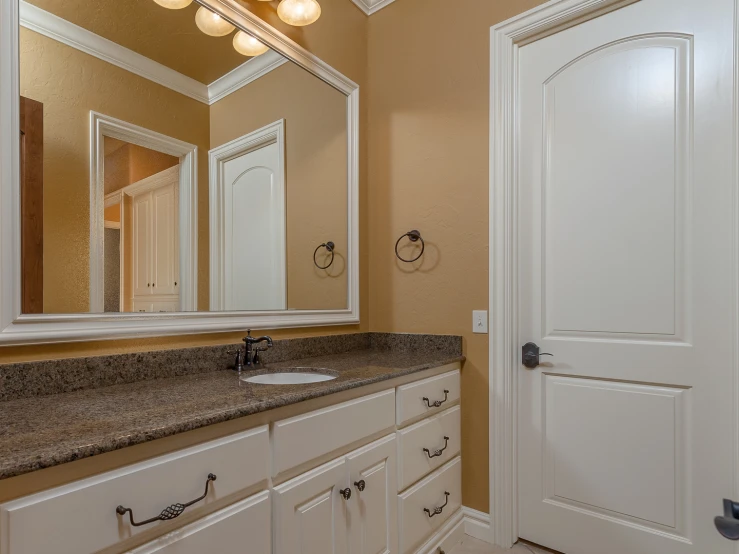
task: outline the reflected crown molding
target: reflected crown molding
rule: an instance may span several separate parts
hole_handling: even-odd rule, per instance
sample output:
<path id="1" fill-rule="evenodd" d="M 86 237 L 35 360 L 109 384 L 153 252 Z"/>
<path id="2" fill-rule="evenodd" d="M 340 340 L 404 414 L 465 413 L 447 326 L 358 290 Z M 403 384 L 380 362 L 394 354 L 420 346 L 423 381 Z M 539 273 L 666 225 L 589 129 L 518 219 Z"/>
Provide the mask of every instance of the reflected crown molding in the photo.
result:
<path id="1" fill-rule="evenodd" d="M 369 16 L 390 4 L 395 0 L 352 0 L 352 2 L 360 8 L 365 14 Z"/>
<path id="2" fill-rule="evenodd" d="M 263 54 L 252 59 L 236 68 L 208 85 L 208 103 L 212 104 L 265 75 L 287 62 L 288 60 L 273 50 L 269 50 Z"/>
<path id="3" fill-rule="evenodd" d="M 272 49 L 262 55 L 249 60 L 208 85 L 202 83 L 153 60 L 59 17 L 25 1 L 20 0 L 20 25 L 26 28 L 119 67 L 205 104 L 211 105 L 231 93 L 265 75 L 288 61 Z"/>

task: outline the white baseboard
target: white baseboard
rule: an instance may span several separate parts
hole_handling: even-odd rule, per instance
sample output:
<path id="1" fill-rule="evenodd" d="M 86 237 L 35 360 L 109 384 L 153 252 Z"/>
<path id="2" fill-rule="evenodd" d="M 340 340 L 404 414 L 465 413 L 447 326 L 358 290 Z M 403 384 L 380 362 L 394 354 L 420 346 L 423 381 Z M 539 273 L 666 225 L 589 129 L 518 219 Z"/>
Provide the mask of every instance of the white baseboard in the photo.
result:
<path id="1" fill-rule="evenodd" d="M 448 553 L 455 546 L 461 542 L 464 536 L 464 518 L 462 509 L 459 509 L 456 513 L 451 516 L 448 521 L 443 524 L 441 528 L 428 539 L 414 554 L 438 554 L 441 550 Z"/>
<path id="2" fill-rule="evenodd" d="M 440 549 L 449 553 L 453 547 L 460 543 L 465 535 L 490 543 L 490 518 L 489 514 L 466 507 L 462 507 L 435 533 L 417 550 L 415 554 L 438 554 Z"/>
<path id="3" fill-rule="evenodd" d="M 462 507 L 464 530 L 465 534 L 477 539 L 490 543 L 490 516 L 486 513 L 466 507 Z"/>

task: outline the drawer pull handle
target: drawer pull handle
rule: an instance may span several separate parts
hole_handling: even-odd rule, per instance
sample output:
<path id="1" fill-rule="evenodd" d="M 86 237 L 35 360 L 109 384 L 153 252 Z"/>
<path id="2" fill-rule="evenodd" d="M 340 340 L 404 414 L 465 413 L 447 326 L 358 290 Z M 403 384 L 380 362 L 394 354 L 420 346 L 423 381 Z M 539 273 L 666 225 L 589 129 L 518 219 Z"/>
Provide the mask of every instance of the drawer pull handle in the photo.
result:
<path id="1" fill-rule="evenodd" d="M 432 510 L 425 508 L 422 510 L 429 516 L 427 517 L 431 518 L 442 513 L 444 508 L 447 506 L 450 493 L 445 491 L 445 501 L 443 505 L 435 508 Z"/>
<path id="2" fill-rule="evenodd" d="M 364 480 L 360 480 L 356 482 L 354 482 L 355 487 L 360 491 L 358 492 L 362 492 L 365 490 L 366 486 L 366 484 Z"/>
<path id="3" fill-rule="evenodd" d="M 351 489 L 347 487 L 348 488 L 342 489 L 339 491 L 341 496 L 346 500 L 349 500 L 351 497 Z"/>
<path id="4" fill-rule="evenodd" d="M 445 444 L 443 448 L 436 450 L 432 454 L 429 449 L 425 448 L 423 448 L 423 450 L 427 455 L 429 459 L 436 457 L 441 456 L 448 446 L 449 437 L 445 436 L 444 435 Z"/>
<path id="5" fill-rule="evenodd" d="M 126 508 L 120 505 L 116 508 L 116 513 L 120 515 L 124 515 L 128 512 L 131 525 L 136 527 L 146 525 L 158 521 L 164 521 L 174 519 L 180 516 L 185 510 L 185 509 L 202 500 L 206 497 L 209 491 L 209 484 L 217 479 L 215 474 L 210 473 L 207 478 L 205 487 L 205 491 L 203 495 L 191 501 L 184 504 L 178 503 L 173 504 L 164 509 L 159 515 L 150 519 L 139 522 L 135 522 L 133 516 L 132 508 Z"/>
<path id="6" fill-rule="evenodd" d="M 448 398 L 449 390 L 445 390 L 443 391 L 445 395 L 445 396 L 443 400 L 437 400 L 433 402 L 430 401 L 428 397 L 423 397 L 422 399 L 426 404 L 428 408 L 437 407 L 439 407 L 448 400 Z"/>

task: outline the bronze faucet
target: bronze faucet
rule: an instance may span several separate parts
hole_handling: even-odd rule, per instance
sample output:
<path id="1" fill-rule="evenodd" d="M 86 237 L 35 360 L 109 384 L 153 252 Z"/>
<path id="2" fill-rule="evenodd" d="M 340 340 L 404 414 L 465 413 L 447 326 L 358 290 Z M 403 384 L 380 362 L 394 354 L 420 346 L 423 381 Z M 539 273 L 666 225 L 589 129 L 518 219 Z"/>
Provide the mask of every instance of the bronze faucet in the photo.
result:
<path id="1" fill-rule="evenodd" d="M 251 336 L 250 328 L 246 337 L 242 339 L 245 344 L 243 349 L 239 349 L 235 352 L 236 356 L 234 369 L 240 373 L 244 368 L 253 369 L 261 365 L 259 353 L 267 350 L 273 347 L 273 341 L 271 337 L 267 336 L 263 336 L 255 338 Z M 259 348 L 255 345 L 266 341 L 266 346 Z"/>

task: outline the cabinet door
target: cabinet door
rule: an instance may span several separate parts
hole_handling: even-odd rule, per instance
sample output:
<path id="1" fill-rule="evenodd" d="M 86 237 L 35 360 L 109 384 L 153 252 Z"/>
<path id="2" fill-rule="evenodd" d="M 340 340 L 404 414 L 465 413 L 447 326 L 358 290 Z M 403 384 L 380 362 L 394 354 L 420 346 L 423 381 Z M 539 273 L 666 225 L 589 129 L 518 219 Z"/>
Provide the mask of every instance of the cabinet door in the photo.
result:
<path id="1" fill-rule="evenodd" d="M 151 220 L 152 216 L 152 196 L 150 192 L 134 197 L 133 204 L 133 266 L 134 296 L 138 297 L 152 294 L 151 281 L 152 232 Z"/>
<path id="2" fill-rule="evenodd" d="M 350 554 L 395 554 L 397 550 L 397 493 L 396 438 L 393 434 L 347 455 L 350 485 L 352 490 L 350 528 Z"/>
<path id="3" fill-rule="evenodd" d="M 179 308 L 179 301 L 156 301 L 151 303 L 151 311 L 155 313 L 166 313 L 177 312 Z"/>
<path id="4" fill-rule="evenodd" d="M 130 554 L 202 554 L 207 552 L 255 554 L 271 554 L 271 534 L 269 493 L 266 491 L 247 499 L 236 503 L 227 508 L 209 515 L 183 528 L 174 531 L 130 552 Z"/>
<path id="5" fill-rule="evenodd" d="M 133 300 L 133 312 L 137 313 L 148 312 L 154 312 L 153 306 L 154 307 L 152 302 L 147 300 Z"/>
<path id="6" fill-rule="evenodd" d="M 340 491 L 347 487 L 346 459 L 342 457 L 295 478 L 279 486 L 274 489 L 275 515 L 274 521 L 275 527 L 275 554 L 348 554 L 347 520 L 350 500 L 345 500 Z"/>
<path id="7" fill-rule="evenodd" d="M 174 184 L 154 190 L 152 194 L 153 212 L 153 250 L 152 288 L 154 295 L 177 294 L 177 242 L 176 191 Z"/>

